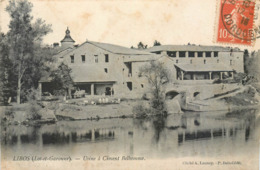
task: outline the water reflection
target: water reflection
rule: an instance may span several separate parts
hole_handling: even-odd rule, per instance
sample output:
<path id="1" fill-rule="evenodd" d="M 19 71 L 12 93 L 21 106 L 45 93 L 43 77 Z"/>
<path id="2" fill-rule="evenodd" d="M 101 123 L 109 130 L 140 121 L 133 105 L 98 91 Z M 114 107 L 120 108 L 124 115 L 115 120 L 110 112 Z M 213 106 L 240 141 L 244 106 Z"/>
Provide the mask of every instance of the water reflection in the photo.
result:
<path id="1" fill-rule="evenodd" d="M 46 152 L 54 153 L 61 150 L 65 153 L 83 154 L 86 150 L 94 154 L 102 154 L 118 153 L 126 155 L 141 155 L 151 157 L 183 156 L 209 153 L 214 156 L 228 153 L 230 148 L 239 150 L 248 147 L 247 149 L 253 148 L 257 146 L 258 134 L 260 128 L 257 122 L 259 122 L 259 112 L 255 110 L 227 113 L 188 113 L 171 115 L 167 117 L 152 117 L 148 119 L 114 119 L 95 121 L 61 121 L 54 125 L 44 125 L 40 127 L 10 126 L 3 128 L 2 145 L 6 150 L 11 151 L 11 154 L 28 153 Z M 249 141 L 250 145 L 246 145 Z"/>
<path id="2" fill-rule="evenodd" d="M 100 141 L 113 140 L 115 137 L 115 133 L 113 130 L 105 129 L 99 129 L 85 130 L 87 131 L 82 133 L 73 132 L 69 133 L 61 132 L 55 131 L 57 132 L 52 132 L 36 133 L 37 130 L 33 127 L 31 128 L 35 130 L 33 130 L 32 133 L 27 134 L 13 135 L 8 136 L 8 135 L 4 136 L 3 139 L 3 144 L 14 145 L 19 143 L 20 144 L 26 144 L 31 143 L 35 144 L 40 143 L 44 145 L 55 144 L 65 144 L 81 142 L 95 142 Z"/>

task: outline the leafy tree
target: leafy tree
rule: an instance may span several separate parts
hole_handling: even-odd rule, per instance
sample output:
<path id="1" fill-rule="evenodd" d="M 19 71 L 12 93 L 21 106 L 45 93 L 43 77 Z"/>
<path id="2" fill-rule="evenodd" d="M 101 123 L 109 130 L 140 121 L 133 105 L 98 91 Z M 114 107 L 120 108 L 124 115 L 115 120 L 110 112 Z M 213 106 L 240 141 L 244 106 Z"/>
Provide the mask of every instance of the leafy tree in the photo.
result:
<path id="1" fill-rule="evenodd" d="M 254 81 L 259 81 L 260 79 L 260 70 L 259 66 L 260 62 L 260 56 L 256 54 L 252 53 L 251 57 L 247 49 L 244 52 L 244 68 L 245 72 L 248 76 L 249 77 L 251 78 L 249 79 L 254 79 Z"/>
<path id="2" fill-rule="evenodd" d="M 161 43 L 159 41 L 155 40 L 153 46 L 161 46 Z"/>
<path id="3" fill-rule="evenodd" d="M 33 18 L 31 15 L 33 4 L 25 0 L 21 0 L 17 1 L 11 0 L 13 1 L 9 1 L 9 5 L 7 6 L 6 10 L 9 14 L 11 18 L 9 25 L 9 31 L 7 35 L 10 46 L 10 58 L 13 64 L 13 69 L 16 74 L 15 78 L 17 82 L 16 89 L 17 87 L 17 103 L 20 104 L 21 100 L 21 92 L 23 87 L 31 88 L 24 85 L 28 78 L 28 77 L 37 66 L 36 63 L 39 64 L 37 61 L 37 50 L 40 46 L 42 41 L 43 36 L 51 31 L 50 25 L 46 25 L 44 21 L 38 18 L 33 24 L 32 22 Z"/>
<path id="4" fill-rule="evenodd" d="M 53 63 L 56 61 L 54 57 L 53 59 L 53 55 L 55 54 L 55 49 L 48 47 L 43 47 L 37 46 L 39 47 L 35 47 L 34 55 L 38 57 L 33 57 L 31 61 L 29 62 L 30 66 L 30 67 L 27 68 L 27 74 L 24 75 L 24 79 L 23 84 L 24 82 L 24 87 L 21 93 L 21 99 L 24 100 L 28 101 L 26 96 L 30 93 L 31 93 L 31 88 L 37 89 L 39 80 L 42 78 L 40 77 L 47 77 L 45 76 L 49 75 L 50 71 L 54 69 L 55 65 Z"/>
<path id="5" fill-rule="evenodd" d="M 8 104 L 8 102 L 9 98 L 13 96 L 14 92 L 14 88 L 13 88 L 12 84 L 14 84 L 13 78 L 14 76 L 12 72 L 13 65 L 10 59 L 9 58 L 9 49 L 6 37 L 3 33 L 0 33 L 0 103 L 4 104 L 4 105 Z"/>
<path id="6" fill-rule="evenodd" d="M 151 105 L 152 103 L 152 107 L 159 111 L 164 111 L 164 105 L 165 97 L 163 85 L 168 82 L 169 82 L 169 73 L 167 69 L 165 69 L 165 68 L 161 62 L 156 61 L 152 61 L 147 65 L 146 65 L 140 69 L 140 74 L 146 78 L 150 84 L 151 88 L 151 90 L 152 96 L 153 94 Z"/>
<path id="7" fill-rule="evenodd" d="M 61 63 L 56 70 L 52 71 L 50 76 L 52 80 L 51 82 L 53 86 L 53 88 L 56 92 L 56 95 L 64 95 L 66 98 L 68 94 L 70 98 L 71 97 L 70 90 L 71 89 L 73 88 L 73 81 L 71 77 L 71 70 L 66 64 L 62 63 Z"/>

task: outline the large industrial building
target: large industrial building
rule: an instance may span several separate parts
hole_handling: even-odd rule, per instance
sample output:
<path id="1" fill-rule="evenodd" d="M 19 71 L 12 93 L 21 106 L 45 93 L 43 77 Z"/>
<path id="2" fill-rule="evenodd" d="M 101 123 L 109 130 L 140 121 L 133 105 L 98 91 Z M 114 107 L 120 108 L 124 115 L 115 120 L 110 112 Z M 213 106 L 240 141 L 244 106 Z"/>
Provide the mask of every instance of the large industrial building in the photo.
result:
<path id="1" fill-rule="evenodd" d="M 244 72 L 243 59 L 243 52 L 238 49 L 234 49 L 221 47 L 189 45 L 167 45 L 155 46 L 144 50 L 132 49 L 112 44 L 89 41 L 87 41 L 78 46 L 74 45 L 75 41 L 71 38 L 69 29 L 67 29 L 65 37 L 61 42 L 60 51 L 53 57 L 57 58 L 58 64 L 62 62 L 68 65 L 72 70 L 72 75 L 71 75 L 75 85 L 75 90 L 85 90 L 86 95 L 115 95 L 123 97 L 140 97 L 148 90 L 149 84 L 146 79 L 139 74 L 140 68 L 152 61 L 158 61 L 163 63 L 165 67 L 169 70 L 171 82 L 185 83 L 189 82 L 191 84 L 195 82 L 210 83 L 215 79 L 219 79 L 232 78 L 236 72 Z M 45 77 L 39 81 L 39 85 L 41 92 L 50 91 L 49 87 L 50 79 Z"/>

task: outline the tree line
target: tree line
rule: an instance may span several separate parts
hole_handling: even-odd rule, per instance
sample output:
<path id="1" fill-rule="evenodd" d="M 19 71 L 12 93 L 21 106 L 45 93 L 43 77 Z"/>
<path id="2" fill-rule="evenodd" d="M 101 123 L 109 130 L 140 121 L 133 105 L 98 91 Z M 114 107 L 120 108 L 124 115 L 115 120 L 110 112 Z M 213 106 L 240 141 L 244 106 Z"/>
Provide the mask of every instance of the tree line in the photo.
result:
<path id="1" fill-rule="evenodd" d="M 147 49 L 148 47 L 148 45 L 144 44 L 141 40 L 137 45 L 137 49 Z M 161 44 L 159 41 L 155 40 L 153 44 L 153 46 L 160 46 Z M 132 46 L 130 47 L 133 49 L 136 47 Z"/>

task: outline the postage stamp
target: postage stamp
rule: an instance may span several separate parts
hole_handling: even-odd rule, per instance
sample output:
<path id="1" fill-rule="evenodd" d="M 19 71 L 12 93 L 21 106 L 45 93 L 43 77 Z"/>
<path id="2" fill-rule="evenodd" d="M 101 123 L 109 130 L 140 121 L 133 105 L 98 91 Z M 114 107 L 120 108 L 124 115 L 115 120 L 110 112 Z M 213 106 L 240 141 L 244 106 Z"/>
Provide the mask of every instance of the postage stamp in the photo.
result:
<path id="1" fill-rule="evenodd" d="M 221 43 L 241 44 L 244 45 L 254 45 L 255 40 L 260 37 L 259 32 L 260 34 L 260 27 L 258 21 L 259 20 L 258 11 L 260 7 L 258 2 L 254 0 L 220 0 L 218 11 L 217 25 L 216 42 Z"/>

